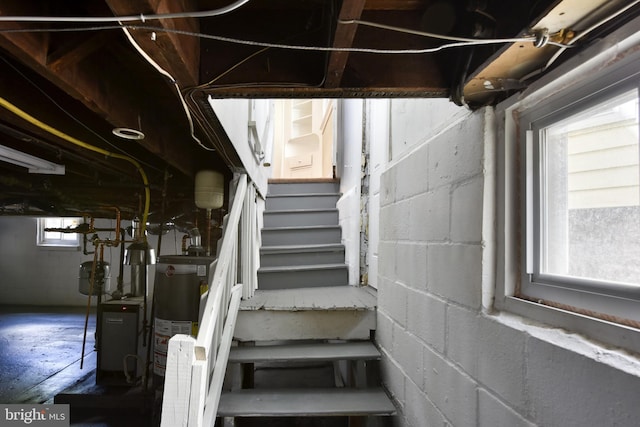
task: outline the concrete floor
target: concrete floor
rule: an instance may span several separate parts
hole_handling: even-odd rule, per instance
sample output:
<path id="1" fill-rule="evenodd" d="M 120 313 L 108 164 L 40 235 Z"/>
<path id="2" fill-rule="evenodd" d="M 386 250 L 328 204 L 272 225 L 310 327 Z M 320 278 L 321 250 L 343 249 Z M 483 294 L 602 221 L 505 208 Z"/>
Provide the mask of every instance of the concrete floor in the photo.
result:
<path id="1" fill-rule="evenodd" d="M 137 389 L 122 386 L 108 388 L 96 384 L 95 311 L 89 316 L 85 347 L 85 356 L 80 369 L 85 320 L 85 309 L 65 307 L 0 306 L 0 403 L 69 403 L 71 408 L 71 427 L 154 427 L 158 425 L 158 410 L 151 409 L 154 401 L 152 393 L 144 394 Z M 332 365 L 300 366 L 290 370 L 277 365 L 257 364 L 255 374 L 255 387 L 285 387 L 302 378 L 308 386 L 330 387 L 334 379 Z M 240 427 L 347 427 L 346 417 L 313 418 L 301 417 L 278 419 L 238 419 L 236 425 Z"/>
<path id="2" fill-rule="evenodd" d="M 81 362 L 85 321 L 85 308 L 25 306 L 0 306 L 0 403 L 69 403 L 71 408 L 71 425 L 77 427 L 101 427 L 152 426 L 153 418 L 149 411 L 139 408 L 117 408 L 118 396 L 131 391 L 120 387 L 117 391 L 95 385 L 96 354 L 95 349 L 95 311 L 89 316 L 85 347 L 85 357 Z"/>

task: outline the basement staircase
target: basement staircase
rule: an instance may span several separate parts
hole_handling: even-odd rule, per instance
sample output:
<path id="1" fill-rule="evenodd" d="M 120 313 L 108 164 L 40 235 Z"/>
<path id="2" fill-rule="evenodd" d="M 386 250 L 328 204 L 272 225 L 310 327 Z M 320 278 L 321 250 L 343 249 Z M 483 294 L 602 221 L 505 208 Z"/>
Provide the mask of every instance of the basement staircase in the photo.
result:
<path id="1" fill-rule="evenodd" d="M 374 343 L 377 298 L 374 290 L 368 287 L 350 286 L 336 207 L 338 196 L 338 183 L 333 181 L 316 182 L 270 183 L 262 232 L 261 265 L 258 275 L 258 289 L 252 298 L 242 301 L 234 333 L 235 346 L 231 350 L 225 385 L 218 408 L 218 415 L 227 425 L 250 426 L 389 426 L 396 408 L 381 385 L 379 375 L 380 352 Z"/>
<path id="2" fill-rule="evenodd" d="M 338 182 L 332 181 L 278 183 L 269 183 L 264 216 L 264 227 L 262 231 L 261 266 L 258 272 L 259 289 L 264 290 L 298 288 L 303 287 L 348 286 L 348 268 L 345 262 L 345 249 L 341 242 L 341 229 L 338 222 L 338 212 L 336 204 L 340 196 Z"/>

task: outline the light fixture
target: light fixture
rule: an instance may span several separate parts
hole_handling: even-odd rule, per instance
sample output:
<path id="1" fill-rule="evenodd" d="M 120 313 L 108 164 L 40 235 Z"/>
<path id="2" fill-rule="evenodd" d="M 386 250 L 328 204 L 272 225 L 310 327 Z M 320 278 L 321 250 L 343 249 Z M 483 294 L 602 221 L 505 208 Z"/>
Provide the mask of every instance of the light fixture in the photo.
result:
<path id="1" fill-rule="evenodd" d="M 129 128 L 119 127 L 113 129 L 112 132 L 115 135 L 121 138 L 131 140 L 141 140 L 145 138 L 145 134 L 141 131 L 135 129 Z"/>
<path id="2" fill-rule="evenodd" d="M 0 161 L 11 163 L 15 165 L 27 168 L 29 173 L 42 174 L 46 174 L 65 175 L 65 166 L 42 159 L 5 146 L 0 145 Z"/>

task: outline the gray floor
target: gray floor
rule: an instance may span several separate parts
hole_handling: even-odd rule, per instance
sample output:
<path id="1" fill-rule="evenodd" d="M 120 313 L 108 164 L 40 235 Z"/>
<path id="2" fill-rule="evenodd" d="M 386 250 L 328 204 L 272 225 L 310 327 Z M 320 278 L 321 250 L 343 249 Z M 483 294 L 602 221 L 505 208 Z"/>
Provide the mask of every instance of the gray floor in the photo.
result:
<path id="1" fill-rule="evenodd" d="M 58 399 L 63 395 L 62 403 L 71 403 L 71 425 L 77 427 L 124 427 L 130 425 L 140 427 L 153 424 L 151 412 L 141 407 L 134 410 L 114 408 L 118 396 L 128 390 L 111 390 L 95 385 L 96 354 L 95 349 L 95 311 L 89 315 L 85 346 L 85 357 L 82 356 L 86 309 L 65 307 L 15 306 L 0 306 L 0 403 L 23 403 L 46 404 L 61 403 Z"/>
<path id="2" fill-rule="evenodd" d="M 153 411 L 153 398 L 126 387 L 107 388 L 96 385 L 95 312 L 90 312 L 85 345 L 85 357 L 81 358 L 85 325 L 85 308 L 25 306 L 0 306 L 0 403 L 69 403 L 71 408 L 71 426 L 78 427 L 154 427 L 158 425 L 157 410 Z M 310 386 L 330 386 L 333 380 L 332 365 L 299 366 L 293 369 L 285 369 L 279 365 L 257 364 L 255 378 L 255 387 L 287 387 L 293 379 L 298 381 L 302 378 Z M 238 419 L 236 425 L 250 427 L 340 427 L 348 425 L 345 417 L 317 418 L 302 417 L 279 419 Z M 127 404 L 121 405 L 124 396 Z"/>

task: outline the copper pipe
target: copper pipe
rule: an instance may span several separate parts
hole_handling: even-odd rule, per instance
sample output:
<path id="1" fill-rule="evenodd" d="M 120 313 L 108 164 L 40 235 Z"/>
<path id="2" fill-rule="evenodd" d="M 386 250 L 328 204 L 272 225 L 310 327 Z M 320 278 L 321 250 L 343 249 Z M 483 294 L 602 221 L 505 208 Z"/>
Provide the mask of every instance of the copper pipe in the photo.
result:
<path id="1" fill-rule="evenodd" d="M 207 238 L 206 255 L 209 256 L 211 255 L 211 209 L 207 209 Z"/>
<path id="2" fill-rule="evenodd" d="M 85 321 L 83 337 L 81 357 L 80 364 L 80 369 L 83 369 L 84 355 L 85 353 L 86 339 L 88 327 L 88 320 L 90 312 L 91 299 L 93 291 L 98 252 L 94 250 L 94 257 L 91 274 L 90 276 L 89 289 L 85 317 Z M 101 260 L 103 255 L 103 246 L 101 246 Z"/>

